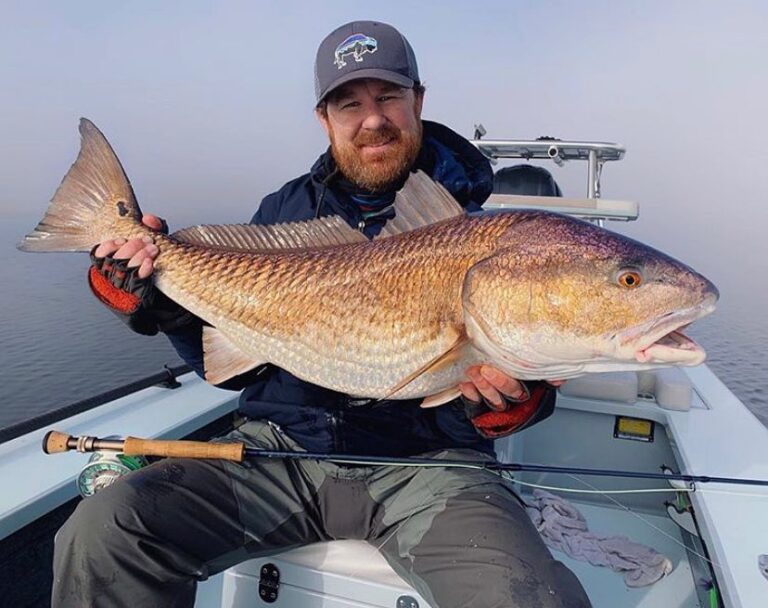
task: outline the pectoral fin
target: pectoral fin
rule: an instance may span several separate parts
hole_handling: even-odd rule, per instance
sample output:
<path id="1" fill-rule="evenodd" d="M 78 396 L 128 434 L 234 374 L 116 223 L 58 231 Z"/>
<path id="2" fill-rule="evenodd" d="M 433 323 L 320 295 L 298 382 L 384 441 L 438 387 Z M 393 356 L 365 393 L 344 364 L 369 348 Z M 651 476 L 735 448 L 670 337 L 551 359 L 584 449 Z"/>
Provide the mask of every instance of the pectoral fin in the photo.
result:
<path id="1" fill-rule="evenodd" d="M 439 406 L 449 402 L 457 398 L 462 394 L 458 387 L 453 387 L 424 398 L 423 402 L 419 406 L 425 409 Z"/>
<path id="2" fill-rule="evenodd" d="M 245 373 L 267 362 L 258 360 L 245 353 L 238 347 L 222 332 L 214 328 L 205 326 L 203 330 L 203 343 L 205 378 L 210 384 L 219 384 L 236 376 Z"/>
<path id="3" fill-rule="evenodd" d="M 396 393 L 419 377 L 426 373 L 438 371 L 457 360 L 461 355 L 462 348 L 469 343 L 469 339 L 463 329 L 462 330 L 455 342 L 448 350 L 434 358 L 399 382 L 392 388 L 388 392 L 382 399 L 388 399 L 393 397 Z M 439 403 L 434 404 L 439 406 Z"/>

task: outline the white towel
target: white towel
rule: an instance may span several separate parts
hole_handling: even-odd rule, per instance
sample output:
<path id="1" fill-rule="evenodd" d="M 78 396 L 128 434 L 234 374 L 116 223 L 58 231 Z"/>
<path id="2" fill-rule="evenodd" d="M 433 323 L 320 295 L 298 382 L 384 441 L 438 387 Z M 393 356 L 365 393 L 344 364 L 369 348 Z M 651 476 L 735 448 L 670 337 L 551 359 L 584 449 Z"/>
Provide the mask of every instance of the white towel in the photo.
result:
<path id="1" fill-rule="evenodd" d="M 638 587 L 650 585 L 672 571 L 673 567 L 669 559 L 652 548 L 637 543 L 623 536 L 604 536 L 590 532 L 585 519 L 575 506 L 566 500 L 545 491 L 537 489 L 533 493 L 533 498 L 527 501 L 527 511 L 548 547 L 558 550 L 575 559 L 588 562 L 593 565 L 608 567 L 623 574 L 625 582 L 629 587 Z"/>

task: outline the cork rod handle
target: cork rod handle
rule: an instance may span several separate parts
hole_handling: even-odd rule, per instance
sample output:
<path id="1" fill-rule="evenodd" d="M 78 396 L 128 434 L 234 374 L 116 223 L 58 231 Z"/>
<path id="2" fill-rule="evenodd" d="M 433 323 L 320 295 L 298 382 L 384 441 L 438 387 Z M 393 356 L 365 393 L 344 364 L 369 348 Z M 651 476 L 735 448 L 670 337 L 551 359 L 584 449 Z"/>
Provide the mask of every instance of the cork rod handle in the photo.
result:
<path id="1" fill-rule="evenodd" d="M 58 431 L 50 431 L 43 437 L 43 451 L 47 454 L 62 453 L 72 449 L 68 444 L 68 443 L 72 436 Z"/>
<path id="2" fill-rule="evenodd" d="M 179 440 L 149 440 L 126 436 L 123 451 L 127 455 L 138 455 L 185 458 L 219 459 L 242 462 L 245 454 L 245 445 L 241 443 L 215 443 Z"/>

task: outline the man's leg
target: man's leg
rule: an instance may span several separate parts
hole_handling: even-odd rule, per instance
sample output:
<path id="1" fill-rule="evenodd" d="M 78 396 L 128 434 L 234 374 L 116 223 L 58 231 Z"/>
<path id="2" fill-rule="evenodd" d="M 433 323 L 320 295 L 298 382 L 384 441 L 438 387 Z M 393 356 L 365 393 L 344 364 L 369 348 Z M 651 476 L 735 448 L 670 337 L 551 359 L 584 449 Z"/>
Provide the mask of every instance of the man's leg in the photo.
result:
<path id="1" fill-rule="evenodd" d="M 370 539 L 382 552 L 394 569 L 436 608 L 588 608 L 590 603 L 579 581 L 569 569 L 553 558 L 515 495 L 504 481 L 490 472 L 467 469 L 435 469 L 420 469 L 406 476 L 399 470 L 373 484 L 373 493 L 380 495 L 386 513 L 376 539 Z M 467 451 L 448 451 L 438 456 L 447 458 L 467 458 Z"/>
<path id="2" fill-rule="evenodd" d="M 266 460 L 242 465 L 207 460 L 167 459 L 131 474 L 93 496 L 83 500 L 56 537 L 54 560 L 54 582 L 52 603 L 53 607 L 188 607 L 193 605 L 197 581 L 248 557 L 271 553 L 285 547 L 324 540 L 312 503 L 312 495 L 324 477 L 322 471 L 311 463 Z M 277 449 L 294 449 L 265 425 L 249 423 L 243 427 L 244 433 L 233 433 L 230 438 L 246 441 L 249 445 Z"/>

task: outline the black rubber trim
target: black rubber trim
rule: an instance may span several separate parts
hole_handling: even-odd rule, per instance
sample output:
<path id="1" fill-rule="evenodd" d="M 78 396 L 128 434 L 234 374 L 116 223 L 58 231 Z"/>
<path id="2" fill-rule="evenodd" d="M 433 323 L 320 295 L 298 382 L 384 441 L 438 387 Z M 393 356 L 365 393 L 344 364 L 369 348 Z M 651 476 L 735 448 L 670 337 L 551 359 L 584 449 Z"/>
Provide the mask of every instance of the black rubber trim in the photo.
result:
<path id="1" fill-rule="evenodd" d="M 54 431 L 52 430 L 46 433 L 43 438 L 42 443 L 42 449 L 44 453 L 49 454 L 48 447 L 48 440 L 50 436 Z"/>
<path id="2" fill-rule="evenodd" d="M 168 388 L 176 388 L 181 385 L 175 380 L 177 376 L 190 372 L 192 368 L 186 364 L 174 367 L 165 366 L 163 371 L 140 379 L 108 391 L 8 426 L 0 430 L 0 444 L 59 421 L 95 408 L 108 402 L 149 387 L 156 386 L 162 386 Z"/>

